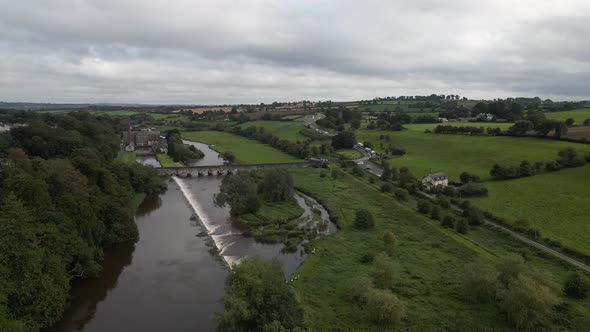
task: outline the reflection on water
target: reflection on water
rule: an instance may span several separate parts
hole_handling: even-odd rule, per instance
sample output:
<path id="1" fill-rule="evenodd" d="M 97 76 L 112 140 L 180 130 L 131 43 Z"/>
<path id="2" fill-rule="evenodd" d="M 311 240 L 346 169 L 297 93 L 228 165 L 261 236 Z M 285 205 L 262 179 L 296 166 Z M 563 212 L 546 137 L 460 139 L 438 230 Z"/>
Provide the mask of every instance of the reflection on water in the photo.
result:
<path id="1" fill-rule="evenodd" d="M 219 154 L 210 148 L 209 145 L 203 143 L 186 140 L 182 140 L 184 144 L 191 145 L 195 146 L 196 148 L 204 153 L 204 157 L 196 161 L 192 162 L 189 166 L 208 166 L 223 165 L 223 158 L 219 157 Z"/>
<path id="2" fill-rule="evenodd" d="M 136 161 L 142 164 L 146 165 L 150 165 L 157 168 L 161 167 L 161 165 L 154 155 L 139 155 L 136 157 Z"/>

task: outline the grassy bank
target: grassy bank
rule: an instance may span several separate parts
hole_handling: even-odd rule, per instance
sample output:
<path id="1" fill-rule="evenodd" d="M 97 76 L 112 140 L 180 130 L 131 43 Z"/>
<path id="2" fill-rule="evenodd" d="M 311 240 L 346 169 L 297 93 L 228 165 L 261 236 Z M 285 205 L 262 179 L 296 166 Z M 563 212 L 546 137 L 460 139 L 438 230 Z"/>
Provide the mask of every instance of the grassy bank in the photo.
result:
<path id="1" fill-rule="evenodd" d="M 132 200 L 130 204 L 132 209 L 134 212 L 137 211 L 137 210 L 143 201 L 145 199 L 146 195 L 145 193 L 134 193 Z"/>
<path id="2" fill-rule="evenodd" d="M 202 131 L 200 132 L 183 132 L 182 136 L 186 139 L 205 143 L 211 145 L 211 148 L 219 152 L 232 151 L 236 157 L 236 163 L 284 163 L 301 161 L 301 159 L 291 156 L 268 145 L 262 143 L 229 133 L 216 131 Z"/>
<path id="3" fill-rule="evenodd" d="M 134 152 L 127 152 L 122 155 L 122 159 L 123 163 L 127 164 L 131 164 L 135 162 L 136 162 L 136 153 Z"/>
<path id="4" fill-rule="evenodd" d="M 479 259 L 492 262 L 509 253 L 519 252 L 526 253 L 530 265 L 537 269 L 551 273 L 549 280 L 554 292 L 559 294 L 559 289 L 570 267 L 535 251 L 510 238 L 483 227 L 473 229 L 465 236 L 441 227 L 439 223 L 417 214 L 411 204 L 400 204 L 389 194 L 384 194 L 377 190 L 378 183 L 372 185 L 366 182 L 366 177 L 360 178 L 349 175 L 336 179 L 319 176 L 320 170 L 308 169 L 292 170 L 297 186 L 314 195 L 337 217 L 340 229 L 337 233 L 313 243 L 314 251 L 295 273 L 301 277 L 292 284 L 305 309 L 306 322 L 316 330 L 384 330 L 367 322 L 362 310 L 350 301 L 351 280 L 360 276 L 370 276 L 371 266 L 362 262 L 362 257 L 383 251 L 383 235 L 385 231 L 393 231 L 397 239 L 394 257 L 397 283 L 393 291 L 406 305 L 407 316 L 401 323 L 398 330 L 430 331 L 441 330 L 467 331 L 488 330 L 511 330 L 493 304 L 472 304 L 463 300 L 460 282 L 466 264 Z M 583 330 L 590 322 L 589 301 L 576 301 L 562 298 L 572 306 L 571 330 Z M 355 210 L 360 208 L 368 209 L 375 218 L 375 227 L 367 231 L 359 231 L 352 227 Z"/>
<path id="5" fill-rule="evenodd" d="M 175 162 L 171 157 L 166 154 L 157 154 L 156 157 L 157 159 L 160 163 L 162 167 L 180 167 L 185 166 L 180 162 Z"/>

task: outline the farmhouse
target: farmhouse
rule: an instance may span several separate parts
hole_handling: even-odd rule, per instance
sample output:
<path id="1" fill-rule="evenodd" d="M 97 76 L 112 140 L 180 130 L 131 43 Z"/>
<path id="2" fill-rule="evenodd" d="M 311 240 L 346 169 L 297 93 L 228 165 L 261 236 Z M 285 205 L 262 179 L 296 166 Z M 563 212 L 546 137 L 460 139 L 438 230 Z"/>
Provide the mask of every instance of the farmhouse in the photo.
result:
<path id="1" fill-rule="evenodd" d="M 432 174 L 429 174 L 425 177 L 422 180 L 422 184 L 425 188 L 429 190 L 437 187 L 441 187 L 442 188 L 448 186 L 448 177 L 446 174 L 442 173 L 436 173 Z"/>

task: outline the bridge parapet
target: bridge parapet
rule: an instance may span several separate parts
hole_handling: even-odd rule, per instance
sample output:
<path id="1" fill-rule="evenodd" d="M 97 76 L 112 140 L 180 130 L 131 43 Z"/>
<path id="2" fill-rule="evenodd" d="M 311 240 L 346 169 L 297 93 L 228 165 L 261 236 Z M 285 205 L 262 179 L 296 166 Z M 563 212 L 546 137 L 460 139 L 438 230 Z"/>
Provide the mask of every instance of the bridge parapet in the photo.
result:
<path id="1" fill-rule="evenodd" d="M 206 166 L 169 167 L 164 167 L 158 168 L 159 174 L 162 176 L 172 176 L 174 175 L 182 177 L 193 177 L 213 175 L 219 175 L 234 174 L 239 171 L 246 171 L 273 168 L 298 168 L 311 166 L 312 162 L 299 162 L 295 163 L 286 163 L 264 164 L 250 164 L 228 165 Z"/>

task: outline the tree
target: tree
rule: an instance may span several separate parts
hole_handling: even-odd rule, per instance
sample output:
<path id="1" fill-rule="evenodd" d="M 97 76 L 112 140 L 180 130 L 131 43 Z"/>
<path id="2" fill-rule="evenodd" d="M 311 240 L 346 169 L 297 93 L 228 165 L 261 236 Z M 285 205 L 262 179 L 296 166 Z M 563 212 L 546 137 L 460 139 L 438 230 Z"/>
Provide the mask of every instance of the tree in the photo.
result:
<path id="1" fill-rule="evenodd" d="M 465 209 L 463 214 L 465 218 L 466 217 L 469 224 L 470 225 L 482 225 L 484 222 L 484 216 L 481 210 L 475 207 L 471 206 Z"/>
<path id="2" fill-rule="evenodd" d="M 394 192 L 394 194 L 397 200 L 402 201 L 407 201 L 409 197 L 408 191 L 404 189 L 398 188 L 396 188 Z"/>
<path id="3" fill-rule="evenodd" d="M 369 278 L 365 277 L 358 277 L 353 279 L 351 283 L 350 290 L 350 294 L 352 302 L 361 306 L 367 304 L 369 290 L 372 288 L 372 282 Z"/>
<path id="4" fill-rule="evenodd" d="M 579 271 L 575 271 L 570 273 L 564 283 L 563 291 L 567 296 L 580 299 L 584 299 L 587 295 L 590 288 L 590 283 L 587 277 Z"/>
<path id="5" fill-rule="evenodd" d="M 439 207 L 435 205 L 434 207 L 433 205 L 431 212 L 431 216 L 430 214 L 431 219 L 439 221 L 440 219 L 440 211 Z"/>
<path id="6" fill-rule="evenodd" d="M 264 194 L 270 201 L 277 202 L 281 201 L 283 202 L 292 198 L 294 190 L 294 182 L 289 170 L 282 168 L 272 168 L 264 171 L 264 177 L 262 183 L 262 190 Z"/>
<path id="7" fill-rule="evenodd" d="M 373 217 L 369 211 L 365 209 L 360 209 L 356 211 L 356 216 L 354 222 L 354 226 L 359 229 L 368 229 L 374 227 L 374 221 Z"/>
<path id="8" fill-rule="evenodd" d="M 384 245 L 386 253 L 390 256 L 392 256 L 394 252 L 395 242 L 396 244 L 396 238 L 393 232 L 389 231 L 387 231 L 384 235 Z"/>
<path id="9" fill-rule="evenodd" d="M 419 200 L 417 206 L 418 212 L 419 212 L 423 214 L 427 214 L 429 213 L 431 209 L 431 205 L 428 201 L 424 200 Z"/>
<path id="10" fill-rule="evenodd" d="M 533 168 L 531 164 L 528 160 L 523 160 L 519 166 L 517 173 L 519 177 L 526 177 L 530 176 L 534 174 L 534 172 Z"/>
<path id="11" fill-rule="evenodd" d="M 499 291 L 498 294 L 500 310 L 505 313 L 509 321 L 518 329 L 529 330 L 533 331 L 542 329 L 550 323 L 553 316 L 553 306 L 558 303 L 558 299 L 545 285 L 541 285 L 531 278 L 523 275 L 518 275 L 506 288 Z"/>
<path id="12" fill-rule="evenodd" d="M 555 161 L 550 161 L 546 163 L 545 167 L 548 171 L 553 172 L 560 170 L 562 167 L 562 166 L 559 162 Z"/>
<path id="13" fill-rule="evenodd" d="M 576 167 L 583 166 L 585 163 L 585 159 L 579 156 L 577 150 L 572 147 L 568 147 L 564 149 L 563 149 L 558 152 L 559 157 L 560 157 L 558 161 L 562 166 L 567 167 Z"/>
<path id="14" fill-rule="evenodd" d="M 401 319 L 405 314 L 405 307 L 401 301 L 390 290 L 370 289 L 368 293 L 367 302 L 367 311 L 371 320 L 378 324 L 386 326 L 394 326 L 398 325 Z"/>
<path id="15" fill-rule="evenodd" d="M 216 205 L 223 207 L 227 204 L 231 206 L 230 213 L 233 215 L 241 215 L 247 213 L 256 213 L 260 207 L 260 203 L 257 194 L 257 183 L 253 175 L 239 171 L 237 174 L 229 175 L 224 178 L 220 187 L 220 193 L 216 194 L 214 199 Z"/>
<path id="16" fill-rule="evenodd" d="M 487 196 L 488 192 L 488 189 L 482 184 L 480 183 L 470 182 L 459 188 L 459 191 L 462 196 L 469 197 L 474 197 Z"/>
<path id="17" fill-rule="evenodd" d="M 352 148 L 357 141 L 353 131 L 343 131 L 332 137 L 332 146 L 336 149 L 348 149 Z"/>
<path id="18" fill-rule="evenodd" d="M 458 220 L 455 226 L 455 229 L 458 233 L 463 234 L 467 234 L 468 230 L 468 221 L 462 218 Z"/>
<path id="19" fill-rule="evenodd" d="M 460 178 L 463 183 L 474 182 L 478 182 L 480 181 L 480 177 L 474 174 L 471 174 L 467 172 L 463 172 L 460 174 Z"/>
<path id="20" fill-rule="evenodd" d="M 521 121 L 516 121 L 515 124 L 508 129 L 508 133 L 511 135 L 516 136 L 524 136 L 530 131 L 534 129 L 534 123 L 528 120 L 519 120 Z"/>
<path id="21" fill-rule="evenodd" d="M 462 276 L 463 291 L 467 299 L 475 303 L 482 303 L 491 302 L 495 298 L 499 285 L 497 277 L 498 277 L 498 272 L 489 264 L 485 263 L 482 261 L 479 261 L 466 265 L 463 271 Z"/>
<path id="22" fill-rule="evenodd" d="M 516 254 L 512 254 L 502 258 L 496 266 L 496 270 L 499 272 L 498 278 L 500 282 L 504 285 L 508 285 L 513 281 L 526 270 L 525 262 L 522 256 Z"/>
<path id="23" fill-rule="evenodd" d="M 218 323 L 217 330 L 222 331 L 263 331 L 278 322 L 279 326 L 285 329 L 304 328 L 303 311 L 290 287 L 285 282 L 283 272 L 277 260 L 266 262 L 257 257 L 253 258 L 246 258 L 239 264 L 232 267 L 225 281 L 226 294 L 222 300 L 225 310 L 215 316 Z"/>
<path id="24" fill-rule="evenodd" d="M 389 193 L 393 190 L 393 186 L 389 183 L 387 182 L 385 182 L 381 184 L 381 191 L 384 192 Z"/>
<path id="25" fill-rule="evenodd" d="M 570 118 L 566 119 L 565 123 L 567 127 L 572 127 L 574 124 L 575 120 L 573 118 Z"/>
<path id="26" fill-rule="evenodd" d="M 455 220 L 452 216 L 448 215 L 444 217 L 442 222 L 442 226 L 448 228 L 454 228 L 455 224 Z"/>
<path id="27" fill-rule="evenodd" d="M 234 153 L 230 151 L 226 151 L 221 154 L 222 158 L 223 158 L 228 161 L 227 162 L 231 163 L 235 162 L 236 158 Z"/>
<path id="28" fill-rule="evenodd" d="M 374 257 L 373 261 L 373 265 L 371 274 L 375 287 L 383 289 L 390 289 L 394 287 L 395 283 L 395 272 L 392 260 L 386 253 L 381 253 Z"/>

